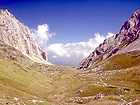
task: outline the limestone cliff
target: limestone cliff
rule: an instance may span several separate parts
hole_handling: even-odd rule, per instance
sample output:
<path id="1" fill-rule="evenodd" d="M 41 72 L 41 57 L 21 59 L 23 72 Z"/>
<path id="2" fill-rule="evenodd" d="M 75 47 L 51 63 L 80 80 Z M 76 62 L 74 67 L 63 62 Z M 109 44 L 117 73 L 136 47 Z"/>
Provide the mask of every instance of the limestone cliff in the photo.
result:
<path id="1" fill-rule="evenodd" d="M 0 10 L 0 41 L 4 42 L 4 43 L 13 47 L 20 51 L 25 55 L 32 59 L 40 61 L 47 61 L 47 57 L 46 52 L 44 52 L 41 48 L 36 42 L 33 38 L 32 35 L 32 33 L 29 28 L 22 23 L 18 20 L 7 10 Z"/>
<path id="2" fill-rule="evenodd" d="M 124 21 L 124 23 L 120 30 L 116 35 L 105 40 L 104 41 L 104 42 L 99 45 L 89 56 L 81 61 L 80 66 L 81 69 L 85 69 L 89 67 L 95 63 L 97 63 L 97 62 L 107 58 L 111 57 L 116 54 L 118 53 L 122 53 L 123 51 L 123 53 L 135 50 L 140 50 L 140 46 L 139 44 L 140 40 L 139 35 L 140 37 L 140 9 L 137 9 L 125 23 Z"/>

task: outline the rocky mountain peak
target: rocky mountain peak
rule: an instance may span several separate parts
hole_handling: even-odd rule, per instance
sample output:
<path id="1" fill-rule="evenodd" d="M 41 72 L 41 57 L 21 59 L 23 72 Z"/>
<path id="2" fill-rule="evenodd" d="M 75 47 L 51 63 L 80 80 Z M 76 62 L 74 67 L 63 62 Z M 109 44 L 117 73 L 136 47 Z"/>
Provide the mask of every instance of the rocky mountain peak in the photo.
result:
<path id="1" fill-rule="evenodd" d="M 134 50 L 140 50 L 140 48 L 138 44 L 139 41 L 140 43 L 140 37 L 139 39 L 140 33 L 140 9 L 137 9 L 131 16 L 122 26 L 120 30 L 116 35 L 109 38 L 105 40 L 104 41 L 104 42 L 99 45 L 89 56 L 81 61 L 80 66 L 81 69 L 85 69 L 89 67 L 95 63 L 97 63 L 99 61 L 109 58 L 118 53 L 127 52 Z"/>
<path id="2" fill-rule="evenodd" d="M 32 35 L 33 34 L 27 26 L 26 26 L 18 20 L 16 19 L 14 15 L 13 15 L 7 10 L 0 10 L 0 41 L 4 42 L 4 43 L 13 47 L 22 52 L 23 54 L 36 61 L 47 61 L 47 57 L 46 52 L 45 53 L 33 38 Z"/>

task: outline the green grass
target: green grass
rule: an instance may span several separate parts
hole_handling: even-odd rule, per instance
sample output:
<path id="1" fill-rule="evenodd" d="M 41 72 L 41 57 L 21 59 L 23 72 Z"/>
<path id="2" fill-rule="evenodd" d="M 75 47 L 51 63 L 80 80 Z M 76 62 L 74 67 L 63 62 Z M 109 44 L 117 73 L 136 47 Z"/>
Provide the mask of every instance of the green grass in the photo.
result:
<path id="1" fill-rule="evenodd" d="M 114 86 L 115 87 L 104 87 L 95 85 L 95 84 L 98 80 L 93 72 L 92 74 L 89 73 L 84 75 L 79 72 L 71 70 L 64 70 L 66 71 L 61 70 L 50 72 L 43 74 L 34 68 L 27 69 L 27 68 L 19 64 L 12 60 L 2 60 L 1 58 L 0 63 L 0 94 L 1 94 L 12 97 L 20 97 L 20 98 L 24 97 L 33 99 L 34 96 L 38 97 L 41 100 L 45 100 L 46 103 L 51 102 L 55 102 L 57 101 L 56 97 L 58 97 L 61 99 L 71 97 L 76 95 L 78 90 L 82 90 L 84 91 L 78 95 L 82 97 L 94 96 L 99 93 L 102 93 L 106 95 L 118 95 L 119 91 L 117 86 L 123 87 L 132 84 L 130 85 L 132 86 L 128 88 L 134 88 L 138 89 L 139 87 L 139 80 L 138 79 L 140 76 L 133 71 L 117 73 L 114 75 L 108 76 L 112 78 L 111 79 L 107 81 L 110 84 Z M 124 80 L 123 85 L 120 85 L 119 81 L 121 81 Z M 129 75 L 126 76 L 125 73 Z M 21 100 L 25 102 L 27 101 L 23 100 Z M 135 86 L 136 87 L 131 87 L 133 86 Z M 94 78 L 92 77 L 95 76 Z"/>
<path id="2" fill-rule="evenodd" d="M 138 51 L 132 51 L 134 52 L 130 52 L 116 55 L 107 60 L 103 61 L 104 62 L 103 65 L 103 69 L 106 70 L 113 70 L 120 69 L 124 69 L 139 65 L 140 63 L 140 52 Z"/>
<path id="3" fill-rule="evenodd" d="M 139 52 L 131 52 L 124 54 L 117 55 L 107 60 L 100 62 L 104 69 L 106 74 L 102 78 L 105 83 L 110 84 L 110 86 L 100 86 L 96 84 L 99 80 L 99 77 L 93 72 L 85 73 L 74 69 L 74 68 L 62 66 L 54 65 L 50 66 L 50 65 L 41 64 L 32 62 L 30 59 L 23 55 L 15 49 L 8 46 L 3 45 L 0 49 L 0 100 L 1 104 L 8 102 L 11 104 L 17 104 L 14 99 L 14 97 L 18 97 L 21 104 L 30 105 L 58 105 L 58 103 L 64 105 L 66 104 L 65 101 L 72 97 L 78 96 L 83 97 L 87 97 L 94 96 L 99 93 L 102 93 L 106 95 L 104 99 L 100 103 L 97 101 L 92 101 L 99 105 L 103 105 L 104 102 L 108 105 L 107 102 L 112 102 L 116 103 L 120 101 L 120 93 L 126 100 L 130 99 L 127 97 L 132 97 L 131 99 L 136 96 L 140 94 L 140 79 L 139 60 L 140 60 L 139 56 Z M 34 104 L 31 100 L 43 100 L 43 103 L 38 103 Z M 121 92 L 119 88 L 123 88 L 130 89 L 126 92 Z M 69 103 L 69 105 L 78 105 L 75 103 Z M 82 90 L 82 92 L 78 91 Z"/>
<path id="4" fill-rule="evenodd" d="M 77 73 L 77 71 L 67 70 L 65 71 L 61 70 L 45 73 L 47 74 L 44 74 L 35 68 L 33 70 L 33 66 L 32 68 L 28 69 L 21 64 L 19 64 L 12 60 L 6 60 L 0 59 L 0 94 L 4 96 L 16 97 L 24 97 L 28 98 L 33 97 L 35 96 L 40 98 L 41 99 L 46 100 L 55 101 L 55 96 L 61 96 L 65 98 L 66 96 L 69 97 L 73 95 L 78 87 L 80 87 L 84 82 L 79 79 L 79 78 L 75 76 Z"/>
<path id="5" fill-rule="evenodd" d="M 50 84 L 50 83 L 49 79 L 45 76 L 44 76 L 40 73 L 34 70 L 26 70 L 18 65 L 16 64 L 12 64 L 15 62 L 9 61 L 0 60 L 0 83 L 8 87 L 17 88 L 15 89 L 20 90 L 26 93 L 28 93 L 32 95 L 36 95 L 39 96 L 39 95 L 43 97 L 47 96 L 47 95 L 49 91 L 48 89 L 47 93 L 45 90 L 48 88 L 52 88 Z M 39 90 L 39 94 L 38 92 Z M 48 87 L 45 87 L 46 86 Z"/>
<path id="6" fill-rule="evenodd" d="M 102 93 L 106 95 L 117 94 L 117 88 L 113 87 L 107 87 L 99 86 L 91 84 L 92 85 L 89 85 L 84 88 L 82 93 L 80 93 L 80 95 L 81 97 L 94 96 L 99 93 Z"/>
<path id="7" fill-rule="evenodd" d="M 122 68 L 122 71 L 118 71 L 117 73 L 117 70 L 114 74 L 108 75 L 107 75 L 103 78 L 106 78 L 108 83 L 111 84 L 120 86 L 124 87 L 128 88 L 127 87 L 131 89 L 139 90 L 140 92 L 140 66 L 138 66 L 136 67 L 131 68 L 124 70 Z"/>

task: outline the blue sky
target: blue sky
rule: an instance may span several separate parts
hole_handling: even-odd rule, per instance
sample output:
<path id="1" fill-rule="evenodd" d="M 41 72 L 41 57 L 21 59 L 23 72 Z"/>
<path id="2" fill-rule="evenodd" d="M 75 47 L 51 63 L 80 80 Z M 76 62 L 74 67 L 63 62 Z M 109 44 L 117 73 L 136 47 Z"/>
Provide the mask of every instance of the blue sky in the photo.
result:
<path id="1" fill-rule="evenodd" d="M 52 42 L 64 42 L 64 43 L 68 42 L 72 42 L 83 41 L 88 39 L 91 38 L 94 33 L 99 32 L 103 34 L 105 34 L 108 32 L 118 32 L 120 28 L 120 27 L 123 23 L 130 15 L 133 11 L 139 7 L 140 7 L 140 0 L 0 0 L 1 1 L 0 5 L 1 9 L 2 7 L 7 8 L 13 13 L 22 21 L 31 28 L 35 28 L 38 24 L 43 24 L 47 23 L 49 26 L 51 31 L 56 33 L 57 34 L 54 39 L 53 37 L 51 41 Z"/>
<path id="2" fill-rule="evenodd" d="M 49 60 L 54 63 L 63 64 L 67 62 L 68 65 L 70 62 L 74 62 L 70 64 L 78 64 L 83 57 L 85 57 L 91 52 L 108 36 L 113 35 L 112 33 L 114 33 L 118 32 L 122 25 L 130 16 L 137 8 L 140 8 L 140 0 L 0 0 L 0 8 L 6 8 L 12 12 L 17 18 L 32 29 L 38 30 L 37 29 L 38 26 L 43 25 L 40 27 L 45 33 L 46 29 L 44 27 L 44 23 L 48 25 L 51 32 L 55 32 L 57 34 L 54 36 L 46 42 L 50 44 L 43 44 L 43 45 L 47 50 L 49 56 Z M 43 33 L 39 33 L 38 35 L 45 34 Z M 75 59 L 77 59 L 76 62 L 75 61 L 74 63 Z"/>

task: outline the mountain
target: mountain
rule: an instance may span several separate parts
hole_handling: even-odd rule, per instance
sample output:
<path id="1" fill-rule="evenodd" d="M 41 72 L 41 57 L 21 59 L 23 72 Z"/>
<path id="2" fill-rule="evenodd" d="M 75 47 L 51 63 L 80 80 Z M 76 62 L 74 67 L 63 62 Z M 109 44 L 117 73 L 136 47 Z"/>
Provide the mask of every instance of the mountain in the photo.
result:
<path id="1" fill-rule="evenodd" d="M 18 20 L 7 10 L 0 10 L 0 41 L 2 41 L 6 44 L 15 48 L 31 59 L 35 61 L 42 62 L 42 61 L 46 62 L 47 60 L 47 55 L 36 42 L 33 38 L 32 35 L 32 33 L 28 27 L 23 24 Z"/>
<path id="2" fill-rule="evenodd" d="M 104 41 L 104 42 L 99 45 L 89 56 L 81 61 L 80 66 L 81 69 L 85 69 L 90 67 L 90 66 L 95 64 L 103 60 L 111 57 L 117 54 L 124 53 L 136 50 L 140 50 L 139 41 L 140 43 L 140 36 L 139 38 L 140 34 L 140 9 L 137 9 L 131 16 L 123 25 L 120 30 L 117 34 L 105 40 Z"/>
<path id="3" fill-rule="evenodd" d="M 89 69 L 85 71 L 79 70 L 73 67 L 69 67 L 60 65 L 51 65 L 45 62 L 49 62 L 43 59 L 41 55 L 40 47 L 33 47 L 34 45 L 39 46 L 32 38 L 32 34 L 25 25 L 21 24 L 16 18 L 6 10 L 2 10 L 0 14 L 0 35 L 1 39 L 0 42 L 0 105 L 140 105 L 140 58 L 139 43 L 138 38 L 133 36 L 131 40 L 128 38 L 130 42 L 127 46 L 119 47 L 120 49 L 115 54 L 103 59 L 99 60 L 88 68 Z M 115 44 L 113 44 L 114 37 L 107 39 L 110 46 Z M 138 12 L 136 11 L 135 17 L 137 17 Z M 127 31 L 131 33 L 133 29 Z M 125 29 L 123 25 L 121 30 Z M 121 45 L 117 41 L 116 44 Z M 30 36 L 29 40 L 27 36 Z M 116 36 L 116 40 L 119 36 Z M 133 48 L 133 50 L 128 50 Z M 96 53 L 101 53 L 97 51 Z M 39 51 L 38 53 L 35 51 Z M 122 36 L 123 39 L 123 33 Z"/>

